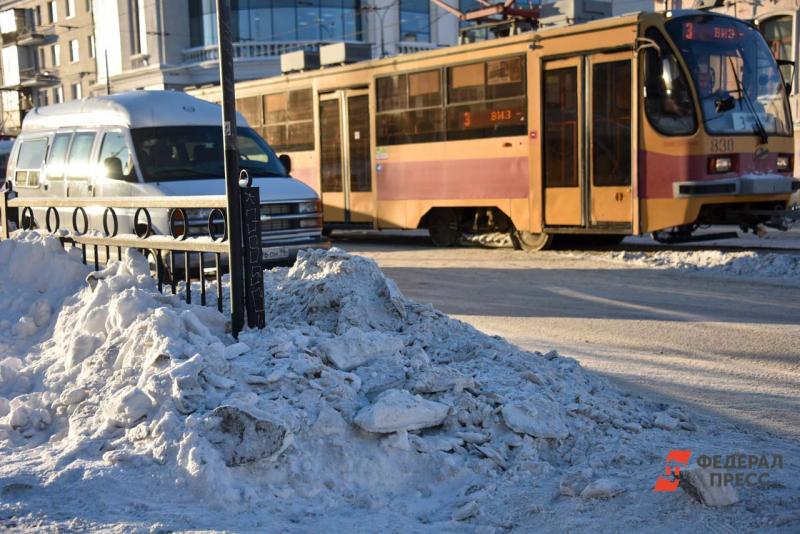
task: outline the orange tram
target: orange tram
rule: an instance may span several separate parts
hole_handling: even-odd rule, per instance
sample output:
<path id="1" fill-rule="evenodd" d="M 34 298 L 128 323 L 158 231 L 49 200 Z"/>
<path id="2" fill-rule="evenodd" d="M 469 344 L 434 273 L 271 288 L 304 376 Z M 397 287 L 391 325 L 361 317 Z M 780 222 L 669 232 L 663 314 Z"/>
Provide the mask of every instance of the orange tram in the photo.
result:
<path id="1" fill-rule="evenodd" d="M 325 228 L 428 229 L 436 245 L 453 245 L 462 233 L 511 232 L 517 247 L 529 250 L 544 249 L 560 234 L 586 234 L 596 244 L 613 244 L 627 235 L 651 233 L 661 241 L 692 240 L 692 232 L 701 225 L 736 224 L 746 231 L 764 225 L 785 229 L 790 197 L 800 186 L 793 174 L 794 140 L 786 86 L 779 66 L 758 30 L 744 21 L 704 11 L 634 14 L 448 48 L 239 83 L 236 88 L 238 110 L 277 149 L 291 156 L 292 175 L 314 187 L 323 199 Z M 201 88 L 192 93 L 212 101 L 219 98 L 219 88 Z"/>

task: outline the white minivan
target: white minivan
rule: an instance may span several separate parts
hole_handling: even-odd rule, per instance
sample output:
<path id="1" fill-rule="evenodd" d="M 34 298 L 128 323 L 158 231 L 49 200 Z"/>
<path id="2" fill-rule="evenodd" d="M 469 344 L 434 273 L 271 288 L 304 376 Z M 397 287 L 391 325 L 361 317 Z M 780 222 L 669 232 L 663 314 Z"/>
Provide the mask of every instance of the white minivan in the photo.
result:
<path id="1" fill-rule="evenodd" d="M 97 197 L 100 206 L 102 197 L 225 195 L 225 189 L 220 106 L 180 92 L 166 91 L 133 91 L 35 108 L 27 114 L 9 159 L 6 178 L 20 197 Z M 322 234 L 322 216 L 319 198 L 313 189 L 289 176 L 290 161 L 278 157 L 267 143 L 237 114 L 240 167 L 248 172 L 254 186 L 260 187 L 262 238 L 265 263 L 291 261 L 302 248 L 330 246 Z M 210 210 L 187 210 L 191 233 L 205 235 Z M 167 210 L 152 210 L 152 225 L 155 233 L 169 235 Z M 119 233 L 133 233 L 133 210 L 118 210 Z M 92 230 L 102 229 L 103 208 L 87 209 Z M 36 225 L 44 227 L 44 210 L 34 210 Z M 71 210 L 64 210 L 60 221 L 71 221 Z"/>

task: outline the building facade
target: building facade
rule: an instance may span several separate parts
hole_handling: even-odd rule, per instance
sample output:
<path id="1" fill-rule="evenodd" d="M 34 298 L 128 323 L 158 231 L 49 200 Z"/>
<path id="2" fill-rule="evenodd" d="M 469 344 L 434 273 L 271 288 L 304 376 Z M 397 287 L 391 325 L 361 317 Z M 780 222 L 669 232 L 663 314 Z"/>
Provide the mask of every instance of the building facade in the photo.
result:
<path id="1" fill-rule="evenodd" d="M 458 20 L 426 0 L 306 0 L 299 2 L 280 0 L 231 0 L 236 79 L 244 80 L 280 74 L 280 54 L 299 49 L 316 49 L 322 44 L 338 42 L 371 43 L 374 56 L 408 52 L 455 44 L 458 36 Z M 97 61 L 98 78 L 96 92 L 102 92 L 108 74 L 112 90 L 119 91 L 141 88 L 150 89 L 179 89 L 218 82 L 217 39 L 215 0 L 95 0 L 95 19 L 105 21 L 95 27 L 98 54 Z"/>
<path id="2" fill-rule="evenodd" d="M 2 52 L 0 56 L 2 77 L 0 88 L 2 111 L 2 134 L 11 135 L 17 132 L 26 111 L 35 106 L 81 98 L 89 93 L 96 83 L 96 66 L 94 28 L 91 0 L 24 0 L 20 1 L 0 1 L 0 33 L 2 37 Z"/>

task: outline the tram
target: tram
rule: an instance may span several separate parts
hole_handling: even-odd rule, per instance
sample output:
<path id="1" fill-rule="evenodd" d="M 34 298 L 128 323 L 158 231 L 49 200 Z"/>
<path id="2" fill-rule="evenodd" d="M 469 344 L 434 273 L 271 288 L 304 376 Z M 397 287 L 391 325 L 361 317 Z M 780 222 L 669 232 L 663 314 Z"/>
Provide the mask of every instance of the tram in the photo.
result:
<path id="1" fill-rule="evenodd" d="M 700 225 L 736 224 L 746 231 L 764 225 L 785 229 L 789 198 L 800 186 L 793 174 L 794 140 L 786 87 L 778 64 L 758 29 L 739 19 L 707 12 L 681 11 L 662 13 L 639 13 L 453 47 L 238 83 L 237 108 L 274 148 L 291 156 L 292 175 L 314 187 L 323 199 L 325 228 L 427 229 L 437 245 L 451 245 L 464 233 L 511 232 L 517 246 L 531 251 L 547 248 L 559 234 L 586 235 L 597 243 L 612 244 L 629 235 L 651 234 L 663 241 L 689 240 Z M 219 88 L 199 88 L 192 93 L 208 100 L 219 100 Z"/>

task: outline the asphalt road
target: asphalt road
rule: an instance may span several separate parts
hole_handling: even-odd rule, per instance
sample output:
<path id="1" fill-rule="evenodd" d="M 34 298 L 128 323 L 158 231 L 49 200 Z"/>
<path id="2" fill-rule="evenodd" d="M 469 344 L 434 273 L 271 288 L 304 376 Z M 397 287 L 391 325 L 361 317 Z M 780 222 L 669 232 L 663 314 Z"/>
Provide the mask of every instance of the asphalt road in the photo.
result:
<path id="1" fill-rule="evenodd" d="M 529 350 L 557 350 L 563 355 L 574 357 L 585 367 L 606 375 L 622 387 L 655 399 L 677 402 L 709 417 L 719 418 L 751 430 L 765 430 L 800 441 L 800 285 L 685 273 L 615 264 L 590 256 L 559 252 L 529 254 L 508 249 L 463 248 L 436 249 L 423 237 L 352 235 L 337 239 L 333 245 L 374 258 L 407 296 L 428 303 L 490 334 L 497 334 Z"/>

